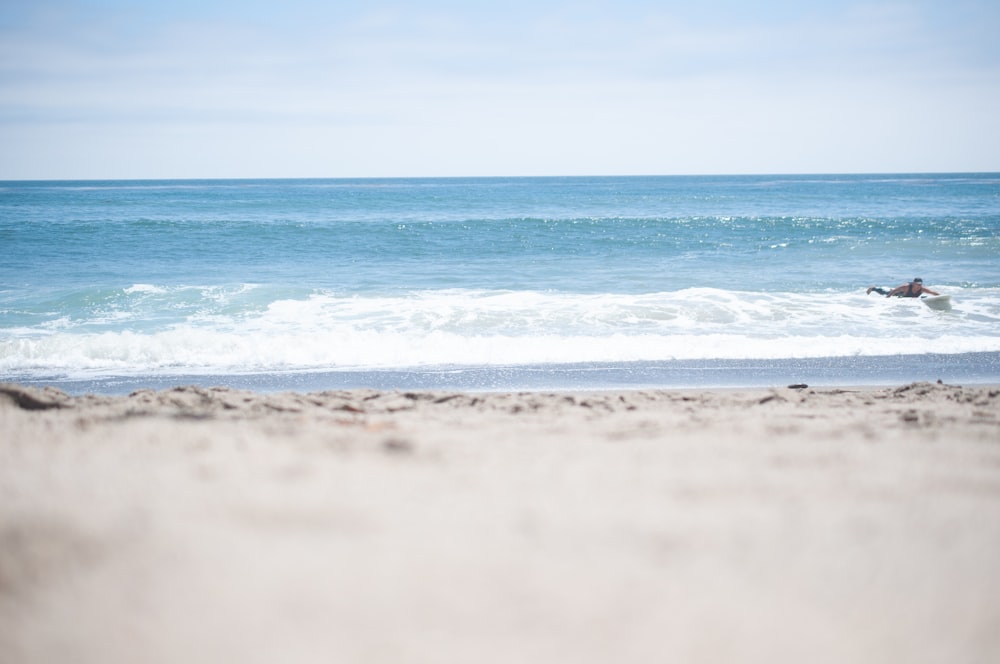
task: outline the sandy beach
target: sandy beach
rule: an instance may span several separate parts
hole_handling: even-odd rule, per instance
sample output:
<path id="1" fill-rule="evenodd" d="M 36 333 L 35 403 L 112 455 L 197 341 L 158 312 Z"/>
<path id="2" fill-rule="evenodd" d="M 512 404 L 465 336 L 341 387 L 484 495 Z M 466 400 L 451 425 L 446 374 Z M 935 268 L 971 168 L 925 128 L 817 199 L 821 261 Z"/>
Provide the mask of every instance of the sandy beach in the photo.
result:
<path id="1" fill-rule="evenodd" d="M 342 392 L 268 394 L 190 386 L 113 398 L 5 385 L 0 388 L 0 662 L 18 663 L 249 663 L 796 662 L 997 662 L 1000 652 L 1000 387 L 915 383 L 896 387 L 550 393 Z"/>

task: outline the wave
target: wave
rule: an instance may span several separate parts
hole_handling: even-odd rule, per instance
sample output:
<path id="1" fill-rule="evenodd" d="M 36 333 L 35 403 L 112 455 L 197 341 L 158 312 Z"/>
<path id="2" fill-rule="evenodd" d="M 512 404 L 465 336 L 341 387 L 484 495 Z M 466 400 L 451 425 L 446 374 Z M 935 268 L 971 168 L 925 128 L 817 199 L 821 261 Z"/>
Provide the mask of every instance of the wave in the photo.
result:
<path id="1" fill-rule="evenodd" d="M 243 285 L 221 288 L 167 288 L 138 283 L 120 293 L 142 316 L 108 316 L 106 311 L 59 318 L 58 324 L 0 329 L 0 375 L 13 376 L 56 374 L 229 373 L 441 366 L 481 366 L 687 360 L 813 358 L 921 353 L 1000 352 L 1000 289 L 966 289 L 955 294 L 952 311 L 933 311 L 917 300 L 893 300 L 856 293 L 760 293 L 701 288 L 646 294 L 585 294 L 533 291 L 439 290 L 365 296 L 324 291 L 297 293 Z"/>

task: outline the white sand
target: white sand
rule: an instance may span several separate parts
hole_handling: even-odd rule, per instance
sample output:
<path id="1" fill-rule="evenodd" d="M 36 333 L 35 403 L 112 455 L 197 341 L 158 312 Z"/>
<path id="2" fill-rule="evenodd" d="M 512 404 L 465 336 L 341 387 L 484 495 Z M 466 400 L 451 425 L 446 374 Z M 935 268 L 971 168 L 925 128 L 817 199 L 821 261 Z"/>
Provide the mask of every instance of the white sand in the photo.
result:
<path id="1" fill-rule="evenodd" d="M 411 663 L 831 662 L 968 663 L 1000 661 L 1000 388 L 918 384 L 897 388 L 524 394 L 385 393 L 368 391 L 265 395 L 231 390 L 190 388 L 120 397 L 69 397 L 56 391 L 0 386 L 0 663 Z"/>

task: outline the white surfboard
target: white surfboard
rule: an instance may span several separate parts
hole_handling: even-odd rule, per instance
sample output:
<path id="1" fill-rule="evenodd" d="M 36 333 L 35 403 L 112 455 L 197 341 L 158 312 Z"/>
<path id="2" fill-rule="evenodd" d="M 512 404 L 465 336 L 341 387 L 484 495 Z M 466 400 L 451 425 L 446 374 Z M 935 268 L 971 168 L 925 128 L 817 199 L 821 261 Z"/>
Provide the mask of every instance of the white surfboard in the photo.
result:
<path id="1" fill-rule="evenodd" d="M 951 295 L 939 295 L 937 296 L 932 296 L 921 298 L 922 302 L 932 309 L 942 311 L 951 310 Z"/>

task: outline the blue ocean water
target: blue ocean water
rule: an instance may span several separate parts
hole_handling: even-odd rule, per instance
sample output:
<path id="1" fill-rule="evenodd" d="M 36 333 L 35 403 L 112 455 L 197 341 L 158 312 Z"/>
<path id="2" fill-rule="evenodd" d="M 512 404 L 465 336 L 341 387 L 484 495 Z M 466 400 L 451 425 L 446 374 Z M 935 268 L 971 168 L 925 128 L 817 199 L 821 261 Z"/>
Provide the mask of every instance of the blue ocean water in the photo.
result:
<path id="1" fill-rule="evenodd" d="M 790 382 L 845 384 L 931 379 L 1000 383 L 1000 174 L 889 175 L 22 182 L 0 182 L 0 380 L 104 392 L 191 382 L 275 389 L 319 389 L 343 387 L 506 389 L 786 384 Z M 916 276 L 953 300 L 950 311 L 934 311 L 922 302 L 865 295 L 867 285 L 896 286 Z"/>

